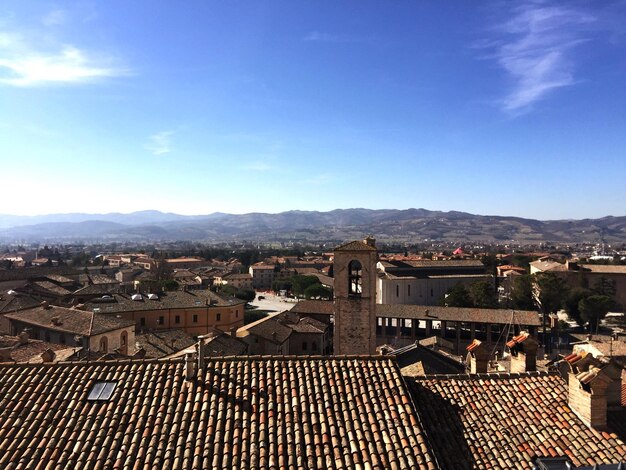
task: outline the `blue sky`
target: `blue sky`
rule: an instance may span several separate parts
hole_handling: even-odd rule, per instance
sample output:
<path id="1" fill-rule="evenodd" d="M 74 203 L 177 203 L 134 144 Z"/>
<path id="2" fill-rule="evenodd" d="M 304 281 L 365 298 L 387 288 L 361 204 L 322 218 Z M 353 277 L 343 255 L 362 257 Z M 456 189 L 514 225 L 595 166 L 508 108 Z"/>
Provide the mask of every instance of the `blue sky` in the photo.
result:
<path id="1" fill-rule="evenodd" d="M 0 0 L 0 154 L 2 189 L 0 213 L 118 212 L 152 209 L 188 214 L 266 212 L 344 208 L 422 208 L 549 219 L 626 215 L 626 1 L 581 2 L 414 2 L 194 1 L 143 1 L 61 2 Z"/>

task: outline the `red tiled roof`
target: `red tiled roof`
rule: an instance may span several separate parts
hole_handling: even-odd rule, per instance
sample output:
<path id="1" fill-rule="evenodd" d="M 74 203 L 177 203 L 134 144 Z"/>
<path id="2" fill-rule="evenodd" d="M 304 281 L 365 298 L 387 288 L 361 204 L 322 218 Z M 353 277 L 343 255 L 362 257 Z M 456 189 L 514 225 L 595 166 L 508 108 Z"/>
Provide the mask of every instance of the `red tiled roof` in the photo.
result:
<path id="1" fill-rule="evenodd" d="M 568 389 L 566 383 L 559 375 L 533 372 L 522 374 L 481 374 L 470 376 L 433 376 L 408 380 L 419 414 L 441 468 L 450 469 L 532 469 L 532 457 L 568 456 L 576 466 L 598 463 L 615 463 L 626 460 L 626 445 L 624 441 L 624 425 L 618 424 L 626 414 L 624 409 L 609 413 L 609 432 L 599 432 L 586 426 L 567 404 Z"/>
<path id="2" fill-rule="evenodd" d="M 250 357 L 240 358 L 208 359 L 206 369 L 199 380 L 184 380 L 184 361 L 151 361 L 95 362 L 79 364 L 0 366 L 0 469 L 40 463 L 52 468 L 162 468 L 166 469 L 235 468 L 339 468 L 343 469 L 364 468 L 437 469 L 397 365 L 390 358 L 326 358 Z M 90 402 L 87 397 L 93 385 L 100 381 L 116 382 L 116 387 L 108 401 Z"/>

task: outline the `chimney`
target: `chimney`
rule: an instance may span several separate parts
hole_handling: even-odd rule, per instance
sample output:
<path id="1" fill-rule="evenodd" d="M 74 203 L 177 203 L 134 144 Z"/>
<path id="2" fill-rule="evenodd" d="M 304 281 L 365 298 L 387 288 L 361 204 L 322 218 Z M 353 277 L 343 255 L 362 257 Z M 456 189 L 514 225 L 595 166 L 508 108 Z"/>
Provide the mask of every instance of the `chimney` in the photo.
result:
<path id="1" fill-rule="evenodd" d="M 275 343 L 277 340 L 277 332 L 273 331 L 271 334 L 272 339 Z"/>
<path id="2" fill-rule="evenodd" d="M 570 371 L 569 376 L 569 391 L 568 402 L 569 406 L 580 419 L 587 425 L 598 430 L 602 430 L 606 429 L 607 423 L 607 390 L 612 381 L 610 377 L 601 369 L 595 366 L 591 365 L 588 370 L 578 372 Z"/>
<path id="3" fill-rule="evenodd" d="M 41 307 L 46 310 L 51 309 L 51 307 L 48 301 L 44 301 L 41 303 Z"/>
<path id="4" fill-rule="evenodd" d="M 23 330 L 23 331 L 19 333 L 18 337 L 18 341 L 20 345 L 24 345 L 28 343 L 29 339 L 29 334 L 27 330 Z"/>
<path id="5" fill-rule="evenodd" d="M 55 316 L 51 318 L 51 322 L 52 324 L 57 326 L 63 324 L 58 316 Z"/>
<path id="6" fill-rule="evenodd" d="M 185 356 L 185 361 L 184 372 L 185 380 L 189 381 L 193 381 L 196 377 L 197 365 L 192 353 L 187 353 Z"/>
<path id="7" fill-rule="evenodd" d="M 51 349 L 47 348 L 44 352 L 42 352 L 40 356 L 43 362 L 46 363 L 53 362 L 56 356 L 55 352 Z"/>
<path id="8" fill-rule="evenodd" d="M 620 367 L 616 365 L 613 361 L 607 358 L 601 358 L 601 363 L 606 364 L 601 370 L 612 380 L 607 389 L 607 408 L 621 408 L 622 404 L 622 371 Z"/>
<path id="9" fill-rule="evenodd" d="M 375 246 L 376 239 L 369 235 L 369 237 L 368 235 L 364 241 L 364 243 L 372 247 L 376 247 Z"/>
<path id="10" fill-rule="evenodd" d="M 537 352 L 539 345 L 538 341 L 527 332 L 523 331 L 519 335 L 514 337 L 506 344 L 510 351 L 511 359 L 510 372 L 513 373 L 536 371 L 536 366 Z"/>
<path id="11" fill-rule="evenodd" d="M 475 339 L 467 346 L 468 356 L 468 361 L 470 365 L 470 374 L 484 373 L 488 373 L 488 368 L 489 354 L 486 343 L 481 342 L 480 340 Z"/>
<path id="12" fill-rule="evenodd" d="M 0 349 L 0 363 L 7 362 L 14 362 L 11 356 L 11 353 L 13 349 L 13 347 L 3 347 L 1 348 Z"/>
<path id="13" fill-rule="evenodd" d="M 230 336 L 235 337 L 236 337 L 237 329 L 237 327 L 236 326 L 232 326 L 230 329 Z"/>

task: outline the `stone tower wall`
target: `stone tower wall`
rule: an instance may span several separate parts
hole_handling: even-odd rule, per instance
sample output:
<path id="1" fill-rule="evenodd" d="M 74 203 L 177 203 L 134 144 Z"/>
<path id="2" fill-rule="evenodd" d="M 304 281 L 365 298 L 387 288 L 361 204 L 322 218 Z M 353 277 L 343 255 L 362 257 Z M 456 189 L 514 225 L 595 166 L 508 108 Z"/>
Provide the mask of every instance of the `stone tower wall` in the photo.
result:
<path id="1" fill-rule="evenodd" d="M 334 255 L 334 293 L 335 297 L 334 354 L 351 355 L 376 354 L 376 283 L 377 277 L 376 266 L 378 257 L 376 251 L 356 250 L 354 251 L 336 251 Z M 349 292 L 349 277 L 348 264 L 354 260 L 360 261 L 362 268 L 362 292 L 360 297 L 350 297 Z"/>

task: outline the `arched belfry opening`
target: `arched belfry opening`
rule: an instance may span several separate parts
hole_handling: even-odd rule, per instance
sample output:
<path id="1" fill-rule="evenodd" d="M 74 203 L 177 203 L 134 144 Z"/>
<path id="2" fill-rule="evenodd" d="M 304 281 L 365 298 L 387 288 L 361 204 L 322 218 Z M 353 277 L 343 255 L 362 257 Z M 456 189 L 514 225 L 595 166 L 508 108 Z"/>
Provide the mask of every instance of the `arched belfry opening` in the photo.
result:
<path id="1" fill-rule="evenodd" d="M 352 297 L 360 297 L 362 293 L 362 282 L 363 278 L 362 271 L 362 267 L 361 263 L 357 260 L 351 260 L 348 266 L 348 275 L 349 277 L 348 281 L 349 289 L 348 295 Z"/>

